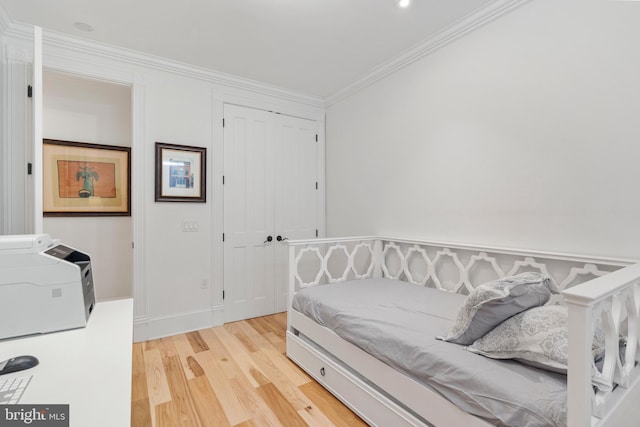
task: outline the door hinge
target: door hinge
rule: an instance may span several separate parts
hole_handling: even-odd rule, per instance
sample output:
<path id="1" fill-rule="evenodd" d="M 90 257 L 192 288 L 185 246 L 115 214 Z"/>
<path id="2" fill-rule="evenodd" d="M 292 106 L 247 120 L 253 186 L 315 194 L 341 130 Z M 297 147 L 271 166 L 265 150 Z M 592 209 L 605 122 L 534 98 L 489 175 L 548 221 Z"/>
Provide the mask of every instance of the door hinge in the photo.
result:
<path id="1" fill-rule="evenodd" d="M 134 249 L 134 242 L 132 242 L 132 249 Z"/>
<path id="2" fill-rule="evenodd" d="M 222 236 L 222 241 L 225 242 L 225 233 L 223 233 Z"/>
<path id="3" fill-rule="evenodd" d="M 225 177 L 223 174 L 222 179 L 222 183 L 224 186 L 225 182 Z"/>
<path id="4" fill-rule="evenodd" d="M 225 298 L 225 292 L 223 289 L 222 296 L 223 301 Z"/>
<path id="5" fill-rule="evenodd" d="M 315 232 L 316 239 L 317 238 L 319 234 L 318 229 L 316 229 Z"/>
<path id="6" fill-rule="evenodd" d="M 28 98 L 32 98 L 33 96 L 33 88 L 30 84 L 29 86 L 28 84 L 27 93 Z"/>
<path id="7" fill-rule="evenodd" d="M 225 120 L 223 117 L 222 123 L 223 129 L 225 126 Z"/>
<path id="8" fill-rule="evenodd" d="M 28 175 L 32 175 L 32 163 L 29 162 L 27 165 L 27 173 Z"/>
<path id="9" fill-rule="evenodd" d="M 315 185 L 315 189 L 318 190 L 318 183 L 316 180 Z"/>
<path id="10" fill-rule="evenodd" d="M 318 142 L 318 134 L 316 134 L 315 137 L 315 141 Z"/>

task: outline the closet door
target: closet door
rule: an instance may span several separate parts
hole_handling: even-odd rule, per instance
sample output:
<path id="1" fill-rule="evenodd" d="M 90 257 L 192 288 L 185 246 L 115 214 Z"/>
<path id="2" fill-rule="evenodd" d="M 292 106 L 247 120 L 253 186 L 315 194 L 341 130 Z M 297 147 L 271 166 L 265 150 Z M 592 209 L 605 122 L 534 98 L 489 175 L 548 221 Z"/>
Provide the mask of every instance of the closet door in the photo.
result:
<path id="1" fill-rule="evenodd" d="M 284 239 L 308 239 L 316 237 L 318 203 L 317 176 L 317 122 L 284 115 L 278 115 L 276 128 L 275 191 L 275 225 L 276 239 L 279 235 Z M 284 240 L 276 243 L 275 254 L 275 312 L 287 311 L 288 279 L 288 247 Z"/>
<path id="2" fill-rule="evenodd" d="M 224 227 L 225 231 L 224 256 L 225 322 L 266 315 L 286 310 L 288 281 L 287 273 L 288 251 L 286 240 L 316 237 L 318 193 L 316 185 L 318 156 L 316 139 L 317 127 L 316 122 L 259 110 L 225 104 L 224 153 Z"/>
<path id="3" fill-rule="evenodd" d="M 224 255 L 225 322 L 229 322 L 274 313 L 274 238 L 273 234 L 274 216 L 274 122 L 270 114 L 264 111 L 230 105 L 225 105 L 224 110 L 225 119 L 224 136 L 224 228 L 225 232 Z M 267 241 L 270 235 L 272 242 Z"/>

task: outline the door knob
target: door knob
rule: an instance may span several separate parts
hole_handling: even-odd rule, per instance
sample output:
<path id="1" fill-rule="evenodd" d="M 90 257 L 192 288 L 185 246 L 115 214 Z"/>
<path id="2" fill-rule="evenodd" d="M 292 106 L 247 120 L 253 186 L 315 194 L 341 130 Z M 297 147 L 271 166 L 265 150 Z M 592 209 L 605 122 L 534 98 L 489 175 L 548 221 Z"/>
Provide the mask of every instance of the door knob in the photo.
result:
<path id="1" fill-rule="evenodd" d="M 278 242 L 287 240 L 289 239 L 285 237 L 284 239 L 281 235 L 278 235 L 276 238 L 276 239 Z"/>
<path id="2" fill-rule="evenodd" d="M 269 235 L 264 242 L 264 244 L 269 243 L 267 242 L 272 242 L 273 238 L 271 235 Z"/>

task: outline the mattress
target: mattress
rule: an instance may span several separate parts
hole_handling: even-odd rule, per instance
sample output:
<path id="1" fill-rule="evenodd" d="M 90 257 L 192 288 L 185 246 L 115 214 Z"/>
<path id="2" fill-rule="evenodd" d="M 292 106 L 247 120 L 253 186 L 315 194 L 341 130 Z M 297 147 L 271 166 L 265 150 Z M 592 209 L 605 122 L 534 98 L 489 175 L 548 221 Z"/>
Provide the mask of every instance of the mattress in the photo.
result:
<path id="1" fill-rule="evenodd" d="M 304 288 L 294 296 L 292 307 L 388 365 L 436 391 L 461 409 L 498 426 L 566 426 L 566 376 L 521 364 L 515 361 L 491 359 L 466 351 L 464 346 L 437 340 L 436 336 L 446 336 L 466 296 L 423 287 L 396 280 L 384 279 L 366 279 Z"/>

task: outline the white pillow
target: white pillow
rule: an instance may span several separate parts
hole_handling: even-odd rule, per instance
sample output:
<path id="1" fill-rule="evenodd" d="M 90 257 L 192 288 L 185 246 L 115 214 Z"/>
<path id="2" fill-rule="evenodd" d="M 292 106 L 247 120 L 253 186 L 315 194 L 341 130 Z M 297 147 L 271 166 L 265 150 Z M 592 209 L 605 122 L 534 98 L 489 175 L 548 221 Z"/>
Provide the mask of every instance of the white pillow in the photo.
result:
<path id="1" fill-rule="evenodd" d="M 495 359 L 515 359 L 530 365 L 555 372 L 566 374 L 568 361 L 568 312 L 566 306 L 554 305 L 546 305 L 529 309 L 510 318 L 500 324 L 491 331 L 467 348 L 471 352 Z M 593 359 L 604 353 L 605 343 L 604 333 L 601 322 L 597 323 L 592 346 Z M 593 369 L 593 384 L 600 389 L 605 389 L 610 386 L 602 383 L 594 364 Z"/>
<path id="2" fill-rule="evenodd" d="M 552 293 L 558 293 L 558 289 L 552 282 L 549 277 L 536 272 L 527 272 L 514 276 L 507 277 L 479 285 L 471 292 L 458 312 L 455 323 L 447 336 L 437 338 L 450 342 L 466 345 L 471 344 L 508 318 L 532 307 L 543 305 L 548 301 Z"/>

